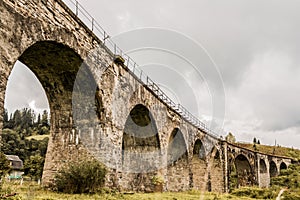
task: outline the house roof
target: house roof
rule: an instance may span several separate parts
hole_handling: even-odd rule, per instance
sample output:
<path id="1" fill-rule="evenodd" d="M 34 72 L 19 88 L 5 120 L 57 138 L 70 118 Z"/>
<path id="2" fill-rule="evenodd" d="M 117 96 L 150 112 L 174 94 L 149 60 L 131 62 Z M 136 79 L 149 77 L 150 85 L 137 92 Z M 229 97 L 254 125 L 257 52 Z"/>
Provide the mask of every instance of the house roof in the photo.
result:
<path id="1" fill-rule="evenodd" d="M 21 169 L 23 166 L 23 162 L 18 156 L 14 155 L 5 155 L 8 160 L 11 161 L 11 165 L 12 169 Z"/>

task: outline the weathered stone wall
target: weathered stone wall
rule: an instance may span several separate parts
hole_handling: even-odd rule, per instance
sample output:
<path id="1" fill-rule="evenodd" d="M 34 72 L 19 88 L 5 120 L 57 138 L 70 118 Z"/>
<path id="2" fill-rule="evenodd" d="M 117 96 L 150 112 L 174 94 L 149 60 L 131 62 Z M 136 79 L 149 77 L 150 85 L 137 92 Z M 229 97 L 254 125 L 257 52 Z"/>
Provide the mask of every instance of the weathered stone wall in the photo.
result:
<path id="1" fill-rule="evenodd" d="M 224 192 L 224 171 L 223 167 L 222 154 L 220 154 L 220 151 L 215 151 L 211 158 L 210 173 L 211 187 L 211 191 L 220 193 Z"/>
<path id="2" fill-rule="evenodd" d="M 193 178 L 193 188 L 197 190 L 203 191 L 207 191 L 207 185 L 208 177 L 207 164 L 205 160 L 199 158 L 199 156 L 195 155 L 194 154 L 190 168 L 191 166 Z"/>

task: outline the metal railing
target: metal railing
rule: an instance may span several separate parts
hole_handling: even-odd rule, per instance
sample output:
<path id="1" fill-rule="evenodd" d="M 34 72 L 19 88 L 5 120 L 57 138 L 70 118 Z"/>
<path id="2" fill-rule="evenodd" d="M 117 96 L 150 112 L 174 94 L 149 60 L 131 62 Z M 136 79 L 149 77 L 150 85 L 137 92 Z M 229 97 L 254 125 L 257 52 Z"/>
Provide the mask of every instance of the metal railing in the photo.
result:
<path id="1" fill-rule="evenodd" d="M 138 68 L 138 64 L 119 48 L 112 40 L 106 32 L 100 25 L 84 8 L 77 0 L 63 0 L 69 2 L 72 6 L 68 6 L 75 15 L 92 31 L 115 56 L 121 56 L 125 60 L 124 64 L 136 77 L 136 78 L 154 92 L 155 95 L 160 99 L 167 105 L 179 114 L 187 121 L 201 130 L 205 132 L 214 138 L 218 138 L 217 134 L 206 126 L 206 124 L 202 122 L 181 105 L 177 104 L 162 91 L 159 86 L 146 75 L 142 70 Z"/>

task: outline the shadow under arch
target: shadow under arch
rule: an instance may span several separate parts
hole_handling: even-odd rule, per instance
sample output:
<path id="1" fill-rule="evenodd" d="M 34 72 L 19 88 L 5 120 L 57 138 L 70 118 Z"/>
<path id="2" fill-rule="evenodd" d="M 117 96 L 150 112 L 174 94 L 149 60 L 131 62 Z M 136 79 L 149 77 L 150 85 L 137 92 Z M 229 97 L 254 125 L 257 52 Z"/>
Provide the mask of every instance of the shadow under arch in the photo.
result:
<path id="1" fill-rule="evenodd" d="M 282 170 L 286 170 L 288 168 L 285 162 L 281 162 L 280 167 L 280 173 Z"/>
<path id="2" fill-rule="evenodd" d="M 190 183 L 189 170 L 188 154 L 186 142 L 184 138 L 183 134 L 179 128 L 174 128 L 171 133 L 168 141 L 167 154 L 167 180 L 168 178 L 167 186 L 167 190 L 172 191 L 183 191 L 189 189 L 190 186 L 189 181 Z"/>
<path id="3" fill-rule="evenodd" d="M 75 50 L 64 44 L 53 41 L 39 41 L 28 47 L 21 55 L 18 60 L 28 67 L 35 75 L 40 82 L 46 94 L 49 103 L 50 111 L 50 135 L 43 173 L 43 184 L 50 184 L 53 180 L 54 174 L 66 163 L 70 160 L 78 159 L 80 149 L 76 147 L 80 143 L 74 123 L 73 115 L 72 100 L 74 85 L 77 74 L 80 69 L 86 73 L 81 73 L 81 78 L 88 81 L 86 83 L 87 92 L 80 94 L 85 97 L 88 93 L 91 93 L 91 82 L 93 87 L 96 85 L 92 75 L 87 66 L 82 69 L 83 59 L 77 54 Z M 93 94 L 93 109 L 96 109 L 95 98 L 95 94 Z M 71 147 L 73 151 L 69 151 Z"/>
<path id="4" fill-rule="evenodd" d="M 269 170 L 270 178 L 275 177 L 278 175 L 278 170 L 276 164 L 272 159 L 269 164 Z"/>

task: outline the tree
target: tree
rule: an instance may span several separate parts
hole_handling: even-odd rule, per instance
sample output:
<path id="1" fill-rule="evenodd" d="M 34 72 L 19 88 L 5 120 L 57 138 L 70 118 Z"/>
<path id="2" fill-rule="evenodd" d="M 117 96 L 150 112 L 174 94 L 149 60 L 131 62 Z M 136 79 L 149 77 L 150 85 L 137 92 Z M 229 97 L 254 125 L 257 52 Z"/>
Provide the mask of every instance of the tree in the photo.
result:
<path id="1" fill-rule="evenodd" d="M 0 185 L 0 189 L 2 189 L 2 185 L 3 183 L 2 178 L 9 172 L 11 168 L 10 169 L 10 164 L 8 160 L 3 152 L 0 152 L 0 179 L 1 177 Z"/>
<path id="2" fill-rule="evenodd" d="M 25 159 L 24 168 L 24 173 L 28 175 L 35 180 L 37 180 L 41 178 L 42 177 L 43 167 L 45 159 L 42 156 L 38 155 L 33 155 L 35 156 L 30 156 L 30 158 L 26 160 Z"/>
<path id="3" fill-rule="evenodd" d="M 253 142 L 255 145 L 257 142 L 257 141 L 256 137 L 254 137 Z"/>
<path id="4" fill-rule="evenodd" d="M 8 113 L 7 109 L 4 110 L 3 123 L 3 128 L 9 128 L 9 120 Z"/>
<path id="5" fill-rule="evenodd" d="M 41 122 L 42 126 L 44 126 L 49 127 L 48 118 L 48 114 L 47 110 L 44 110 L 42 115 Z"/>
<path id="6" fill-rule="evenodd" d="M 234 135 L 230 132 L 229 132 L 227 136 L 225 138 L 226 141 L 231 143 L 235 143 L 236 141 L 236 139 Z"/>
<path id="7" fill-rule="evenodd" d="M 19 110 L 17 110 L 14 112 L 13 119 L 13 124 L 14 128 L 16 128 L 21 125 L 22 120 L 21 113 Z"/>
<path id="8" fill-rule="evenodd" d="M 257 144 L 260 144 L 260 140 L 259 141 L 258 139 Z"/>

